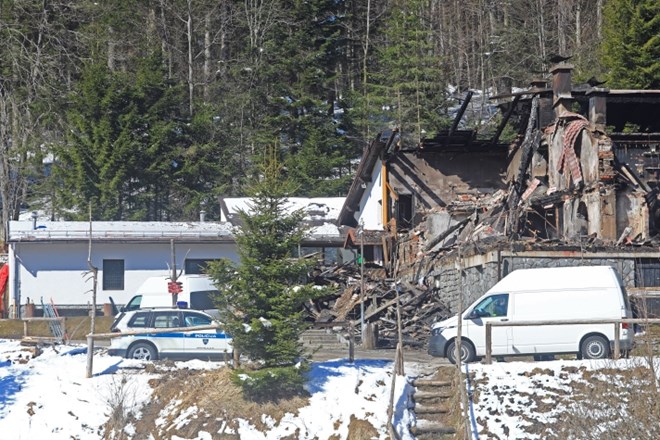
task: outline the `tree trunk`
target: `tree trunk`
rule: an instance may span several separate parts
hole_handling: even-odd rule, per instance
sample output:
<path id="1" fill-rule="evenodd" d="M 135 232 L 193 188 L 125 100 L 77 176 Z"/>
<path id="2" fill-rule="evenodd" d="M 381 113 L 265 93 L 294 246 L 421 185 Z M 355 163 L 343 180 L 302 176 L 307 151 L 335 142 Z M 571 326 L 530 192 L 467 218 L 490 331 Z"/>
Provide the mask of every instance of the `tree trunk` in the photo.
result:
<path id="1" fill-rule="evenodd" d="M 188 0 L 187 3 L 188 8 L 187 13 L 188 11 L 186 25 L 187 38 L 188 72 L 188 81 L 189 103 L 189 110 L 191 119 L 193 115 L 193 107 L 194 103 L 193 99 L 194 95 L 193 68 L 193 56 L 192 41 L 193 37 L 192 30 L 192 0 Z"/>
<path id="2" fill-rule="evenodd" d="M 597 0 L 596 7 L 596 13 L 597 21 L 596 25 L 597 33 L 597 41 L 600 42 L 602 37 L 602 16 L 603 4 L 603 0 Z"/>
<path id="3" fill-rule="evenodd" d="M 9 135 L 7 105 L 6 101 L 7 97 L 7 92 L 0 85 L 0 196 L 2 220 L 1 239 L 6 242 L 7 237 L 7 229 L 9 218 L 8 210 L 10 198 L 10 187 L 9 183 L 10 179 L 9 144 L 10 140 Z"/>
<path id="4" fill-rule="evenodd" d="M 211 80 L 210 64 L 211 62 L 211 19 L 210 14 L 206 14 L 204 22 L 204 52 L 203 75 L 203 97 L 204 103 L 209 103 L 210 99 L 209 85 Z"/>
<path id="5" fill-rule="evenodd" d="M 581 6 L 579 0 L 576 4 L 575 21 L 575 46 L 576 52 L 579 52 L 581 48 Z"/>

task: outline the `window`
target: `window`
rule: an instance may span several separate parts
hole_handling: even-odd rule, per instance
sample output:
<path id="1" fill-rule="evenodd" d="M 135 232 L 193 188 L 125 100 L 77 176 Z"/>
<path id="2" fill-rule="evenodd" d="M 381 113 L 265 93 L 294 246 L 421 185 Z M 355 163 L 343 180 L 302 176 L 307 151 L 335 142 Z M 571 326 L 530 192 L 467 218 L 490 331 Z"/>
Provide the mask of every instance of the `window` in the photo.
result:
<path id="1" fill-rule="evenodd" d="M 397 203 L 395 204 L 396 214 L 396 218 L 398 223 L 398 227 L 402 229 L 409 229 L 413 227 L 413 221 L 414 209 L 413 198 L 412 194 L 399 194 Z"/>
<path id="2" fill-rule="evenodd" d="M 185 274 L 205 274 L 207 267 L 208 263 L 213 261 L 217 261 L 217 259 L 185 259 Z"/>
<path id="3" fill-rule="evenodd" d="M 147 313 L 136 313 L 131 319 L 128 324 L 129 329 L 130 328 L 143 328 L 147 327 L 149 314 Z"/>
<path id="4" fill-rule="evenodd" d="M 142 295 L 135 295 L 123 309 L 123 311 L 127 311 L 136 310 L 140 308 L 141 301 L 142 299 Z"/>
<path id="5" fill-rule="evenodd" d="M 184 319 L 186 327 L 199 326 L 206 326 L 212 324 L 211 320 L 207 317 L 200 315 L 188 312 L 184 312 Z"/>
<path id="6" fill-rule="evenodd" d="M 190 293 L 190 302 L 191 300 L 190 308 L 197 310 L 202 310 L 215 309 L 216 307 L 213 302 L 213 297 L 217 295 L 220 292 L 212 290 L 213 291 L 196 291 Z"/>
<path id="7" fill-rule="evenodd" d="M 154 328 L 174 328 L 180 326 L 179 316 L 178 312 L 154 312 Z"/>
<path id="8" fill-rule="evenodd" d="M 103 260 L 103 290 L 124 290 L 124 260 L 117 260 L 114 259 L 110 260 Z"/>
<path id="9" fill-rule="evenodd" d="M 635 286 L 644 288 L 660 286 L 660 260 L 656 259 L 639 259 L 636 264 L 635 277 Z"/>
<path id="10" fill-rule="evenodd" d="M 473 314 L 479 317 L 499 317 L 507 315 L 508 303 L 508 294 L 499 294 L 490 296 L 482 300 L 473 310 Z"/>
<path id="11" fill-rule="evenodd" d="M 339 254 L 340 250 L 336 247 L 320 247 L 304 246 L 300 246 L 300 248 L 294 250 L 293 255 L 296 256 L 308 256 L 315 255 L 316 260 L 322 261 L 322 264 L 326 266 L 331 266 L 337 264 L 339 258 Z"/>

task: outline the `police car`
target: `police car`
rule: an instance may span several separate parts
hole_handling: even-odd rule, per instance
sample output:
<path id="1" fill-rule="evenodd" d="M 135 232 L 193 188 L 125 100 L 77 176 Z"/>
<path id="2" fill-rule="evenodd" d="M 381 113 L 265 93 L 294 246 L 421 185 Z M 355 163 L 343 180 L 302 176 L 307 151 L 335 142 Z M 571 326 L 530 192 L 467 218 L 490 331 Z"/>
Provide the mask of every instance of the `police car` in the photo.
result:
<path id="1" fill-rule="evenodd" d="M 204 312 L 186 309 L 166 308 L 156 308 L 152 309 L 141 309 L 124 312 L 117 316 L 111 328 L 111 332 L 147 332 L 151 330 L 158 330 L 153 333 L 120 336 L 112 339 L 108 354 L 128 358 L 144 360 L 170 359 L 185 360 L 189 359 L 224 360 L 231 358 L 232 348 L 231 337 L 225 333 L 221 327 L 220 323 Z M 216 324 L 218 329 L 193 329 L 186 332 L 185 327 L 211 326 Z"/>

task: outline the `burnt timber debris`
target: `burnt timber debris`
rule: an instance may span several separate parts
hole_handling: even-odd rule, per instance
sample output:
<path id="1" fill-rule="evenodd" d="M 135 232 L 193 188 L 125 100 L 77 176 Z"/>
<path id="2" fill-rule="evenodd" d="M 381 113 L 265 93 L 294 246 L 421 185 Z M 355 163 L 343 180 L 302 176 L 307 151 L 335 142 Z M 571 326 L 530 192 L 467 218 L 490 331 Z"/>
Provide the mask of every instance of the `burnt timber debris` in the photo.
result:
<path id="1" fill-rule="evenodd" d="M 396 309 L 398 292 L 404 344 L 424 346 L 432 323 L 456 313 L 456 289 L 465 289 L 464 304 L 471 302 L 512 269 L 537 265 L 577 265 L 587 261 L 616 266 L 629 292 L 637 293 L 660 289 L 660 204 L 660 121 L 656 116 L 660 110 L 660 90 L 609 90 L 593 78 L 586 87 L 572 87 L 570 57 L 563 57 L 551 70 L 551 86 L 536 80 L 529 89 L 514 92 L 507 90 L 491 98 L 503 116 L 493 135 L 481 140 L 476 131 L 462 128 L 459 123 L 473 94 L 468 91 L 451 127 L 416 145 L 406 144 L 396 129 L 380 133 L 365 151 L 337 223 L 348 228 L 345 246 L 365 254 L 364 280 L 360 279 L 360 265 L 353 261 L 319 274 L 316 280 L 336 286 L 338 294 L 309 305 L 308 312 L 314 321 L 327 322 L 352 320 L 358 330 L 360 303 L 364 301 L 364 321 L 378 326 L 379 336 L 386 341 L 396 339 Z M 360 221 L 367 214 L 369 197 L 379 197 L 379 224 L 358 236 Z M 501 141 L 506 126 L 514 130 L 513 140 Z"/>

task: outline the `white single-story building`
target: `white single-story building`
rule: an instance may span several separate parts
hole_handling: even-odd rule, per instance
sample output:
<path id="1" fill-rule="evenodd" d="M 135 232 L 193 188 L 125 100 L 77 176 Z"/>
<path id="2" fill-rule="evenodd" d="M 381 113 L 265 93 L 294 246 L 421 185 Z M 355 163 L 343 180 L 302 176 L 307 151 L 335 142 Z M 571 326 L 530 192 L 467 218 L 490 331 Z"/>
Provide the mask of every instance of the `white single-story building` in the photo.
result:
<path id="1" fill-rule="evenodd" d="M 97 304 L 111 303 L 110 298 L 118 305 L 125 304 L 144 280 L 152 276 L 166 276 L 171 274 L 172 246 L 176 257 L 177 273 L 190 274 L 202 273 L 205 262 L 226 257 L 238 263 L 238 256 L 233 231 L 238 223 L 238 212 L 249 206 L 247 199 L 225 199 L 220 202 L 223 209 L 223 221 L 217 222 L 202 221 L 194 222 L 92 222 L 80 222 L 23 220 L 9 222 L 8 249 L 9 279 L 6 305 L 11 317 L 21 317 L 23 305 L 30 303 L 52 302 L 57 308 L 86 308 L 92 304 L 92 280 L 88 273 L 89 242 L 91 234 L 91 263 L 98 268 Z M 335 223 L 344 198 L 320 198 L 316 199 L 299 199 L 291 205 L 291 209 L 304 208 L 309 214 L 307 219 L 313 231 L 298 251 L 304 255 L 315 253 L 322 257 L 327 264 L 339 263 L 354 256 L 349 252 L 341 249 L 344 237 Z"/>

